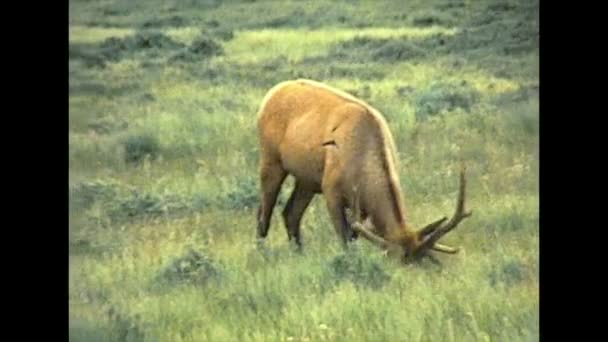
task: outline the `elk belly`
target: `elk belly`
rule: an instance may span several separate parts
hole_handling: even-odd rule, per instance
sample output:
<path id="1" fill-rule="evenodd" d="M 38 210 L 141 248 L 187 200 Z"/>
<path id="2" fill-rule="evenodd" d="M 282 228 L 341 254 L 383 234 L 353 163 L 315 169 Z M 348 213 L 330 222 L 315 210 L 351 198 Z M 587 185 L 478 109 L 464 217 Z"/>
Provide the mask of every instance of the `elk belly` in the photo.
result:
<path id="1" fill-rule="evenodd" d="M 317 128 L 308 126 L 314 126 L 314 120 L 294 120 L 288 128 L 280 146 L 281 161 L 284 169 L 298 180 L 314 188 L 316 192 L 321 192 L 321 185 L 324 169 L 325 150 L 322 144 L 322 131 Z"/>

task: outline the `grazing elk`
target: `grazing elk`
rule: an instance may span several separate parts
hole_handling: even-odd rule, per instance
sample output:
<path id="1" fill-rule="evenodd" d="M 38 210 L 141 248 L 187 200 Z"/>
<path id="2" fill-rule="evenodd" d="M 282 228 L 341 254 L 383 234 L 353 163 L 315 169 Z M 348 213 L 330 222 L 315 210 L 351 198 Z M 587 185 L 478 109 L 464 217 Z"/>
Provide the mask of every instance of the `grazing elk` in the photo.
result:
<path id="1" fill-rule="evenodd" d="M 334 228 L 344 245 L 351 239 L 361 235 L 387 251 L 397 252 L 406 262 L 428 256 L 428 250 L 455 254 L 459 249 L 439 244 L 438 240 L 471 214 L 464 209 L 465 193 L 464 166 L 461 173 L 459 192 L 455 214 L 449 221 L 444 217 L 417 231 L 413 230 L 405 215 L 399 180 L 397 175 L 395 149 L 392 136 L 384 119 L 379 112 L 364 102 L 344 92 L 314 81 L 299 79 L 280 83 L 269 91 L 262 102 L 258 115 L 258 129 L 261 158 L 260 163 L 261 201 L 258 213 L 257 237 L 263 240 L 267 235 L 274 206 L 281 187 L 287 175 L 295 177 L 295 187 L 282 213 L 289 240 L 295 240 L 296 245 L 301 246 L 300 231 L 300 220 L 315 194 L 323 193 Z M 345 209 L 350 209 L 354 214 L 354 222 L 349 224 Z"/>

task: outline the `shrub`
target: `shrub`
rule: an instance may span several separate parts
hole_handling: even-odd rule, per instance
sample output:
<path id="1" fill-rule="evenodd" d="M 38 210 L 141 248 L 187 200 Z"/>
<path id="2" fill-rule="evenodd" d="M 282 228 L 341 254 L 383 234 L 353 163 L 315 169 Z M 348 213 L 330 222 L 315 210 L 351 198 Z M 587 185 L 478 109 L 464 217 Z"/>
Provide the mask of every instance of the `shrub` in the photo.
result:
<path id="1" fill-rule="evenodd" d="M 176 196 L 162 196 L 154 194 L 134 192 L 125 198 L 120 198 L 112 202 L 107 204 L 108 208 L 107 213 L 110 218 L 114 221 L 121 222 L 138 217 L 156 217 L 165 214 L 173 214 L 190 208 L 190 204 L 186 202 L 183 198 Z"/>
<path id="2" fill-rule="evenodd" d="M 160 145 L 158 139 L 154 136 L 147 134 L 139 134 L 135 135 L 131 135 L 124 140 L 125 158 L 126 162 L 130 163 L 134 163 L 142 161 L 144 157 L 149 156 L 154 159 L 159 155 L 160 151 Z"/>
<path id="3" fill-rule="evenodd" d="M 131 52 L 136 50 L 147 49 L 174 49 L 183 47 L 183 44 L 174 40 L 162 33 L 153 31 L 142 31 L 135 35 L 123 38 L 109 38 L 102 44 L 102 48 L 107 48 Z"/>
<path id="4" fill-rule="evenodd" d="M 219 263 L 203 253 L 192 250 L 189 250 L 183 255 L 174 259 L 161 271 L 157 279 L 160 283 L 177 284 L 182 284 L 203 285 L 213 279 L 219 279 L 223 274 L 223 266 Z"/>
<path id="5" fill-rule="evenodd" d="M 209 31 L 209 34 L 214 37 L 216 37 L 221 40 L 226 41 L 232 40 L 234 38 L 234 34 L 233 30 L 229 29 L 217 28 L 218 29 L 213 29 Z M 205 34 L 205 30 L 203 33 Z"/>
<path id="6" fill-rule="evenodd" d="M 448 26 L 452 26 L 456 23 L 450 12 L 442 12 L 434 10 L 425 10 L 417 12 L 413 15 L 411 20 L 413 25 L 418 26 L 431 26 L 435 25 Z"/>
<path id="7" fill-rule="evenodd" d="M 86 127 L 94 131 L 98 134 L 108 134 L 122 130 L 126 130 L 128 127 L 128 122 L 125 120 L 120 118 L 104 117 L 96 119 L 89 123 Z"/>
<path id="8" fill-rule="evenodd" d="M 207 37 L 203 37 L 196 40 L 187 48 L 179 52 L 169 59 L 172 61 L 195 62 L 205 58 L 209 58 L 215 56 L 224 54 L 222 46 L 213 40 Z"/>
<path id="9" fill-rule="evenodd" d="M 108 310 L 109 324 L 110 340 L 117 341 L 131 341 L 135 342 L 144 341 L 144 333 L 138 323 L 138 315 L 136 318 L 132 318 L 126 315 L 119 313 L 115 308 L 111 308 Z"/>
<path id="10" fill-rule="evenodd" d="M 338 255 L 329 263 L 329 271 L 330 277 L 337 281 L 350 280 L 357 286 L 362 286 L 374 288 L 380 288 L 392 278 L 388 275 L 381 261 L 372 259 L 356 251 L 349 252 Z"/>
<path id="11" fill-rule="evenodd" d="M 159 28 L 167 26 L 174 27 L 181 27 L 189 25 L 189 20 L 181 16 L 176 15 L 172 15 L 166 17 L 154 18 L 144 21 L 141 25 L 142 28 Z"/>
<path id="12" fill-rule="evenodd" d="M 83 61 L 87 67 L 104 67 L 107 62 L 115 62 L 128 57 L 133 57 L 135 54 L 143 52 L 149 57 L 153 57 L 157 56 L 162 52 L 177 50 L 186 47 L 182 43 L 174 41 L 169 37 L 160 32 L 148 31 L 144 31 L 134 35 L 123 38 L 111 37 L 98 44 L 70 44 L 69 55 L 70 59 L 79 59 Z"/>
<path id="13" fill-rule="evenodd" d="M 415 43 L 405 38 L 382 38 L 357 37 L 337 44 L 331 49 L 330 54 L 327 58 L 332 60 L 339 59 L 344 59 L 355 62 L 384 61 L 388 61 L 392 62 L 411 59 L 420 57 L 426 54 L 425 50 L 420 47 Z"/>
<path id="14" fill-rule="evenodd" d="M 231 189 L 223 200 L 222 207 L 229 209 L 243 209 L 256 207 L 259 201 L 258 184 L 253 177 L 246 177 L 248 178 L 238 179 L 235 185 L 231 187 Z"/>
<path id="15" fill-rule="evenodd" d="M 97 181 L 92 181 L 80 183 L 70 189 L 69 196 L 70 206 L 72 210 L 89 208 L 94 202 L 102 200 L 110 200 L 115 197 L 117 190 L 117 186 L 115 183 L 106 181 L 96 180 Z"/>
<path id="16" fill-rule="evenodd" d="M 518 260 L 511 260 L 503 265 L 501 265 L 498 269 L 490 271 L 489 278 L 490 283 L 493 287 L 499 283 L 503 283 L 509 286 L 517 284 L 523 281 L 527 278 L 527 268 L 525 264 Z"/>
<path id="17" fill-rule="evenodd" d="M 432 83 L 428 89 L 419 91 L 415 96 L 416 117 L 419 119 L 426 119 L 427 117 L 439 114 L 444 111 L 449 111 L 460 108 L 468 112 L 471 108 L 479 99 L 480 95 L 476 90 L 471 87 L 467 86 L 464 81 L 459 84 L 453 83 Z"/>
<path id="18" fill-rule="evenodd" d="M 372 53 L 372 58 L 377 59 L 391 61 L 396 61 L 412 59 L 418 57 L 425 56 L 425 51 L 413 43 L 406 40 L 398 40 L 392 39 L 384 42 L 384 44 L 378 46 Z"/>

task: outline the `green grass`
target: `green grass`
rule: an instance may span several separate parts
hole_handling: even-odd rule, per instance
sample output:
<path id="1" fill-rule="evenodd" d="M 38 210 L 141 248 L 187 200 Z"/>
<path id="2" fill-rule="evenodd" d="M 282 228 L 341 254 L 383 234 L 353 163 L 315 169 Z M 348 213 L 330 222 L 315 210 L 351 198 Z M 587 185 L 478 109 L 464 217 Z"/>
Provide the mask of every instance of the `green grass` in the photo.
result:
<path id="1" fill-rule="evenodd" d="M 356 37 L 371 37 L 380 38 L 403 37 L 418 38 L 438 34 L 454 35 L 454 30 L 440 27 L 419 28 L 413 27 L 391 28 L 373 27 L 375 28 L 351 29 L 342 28 L 322 29 L 273 29 L 251 30 L 237 33 L 235 38 L 227 44 L 228 55 L 237 63 L 258 63 L 281 55 L 293 62 L 297 62 L 303 59 L 325 54 L 332 44 Z"/>
<path id="2" fill-rule="evenodd" d="M 91 43 L 100 42 L 108 38 L 115 37 L 121 38 L 134 34 L 134 30 L 129 28 L 111 28 L 97 27 L 77 26 L 75 25 L 70 27 L 70 32 L 69 39 L 70 43 Z"/>
<path id="3" fill-rule="evenodd" d="M 70 340 L 79 341 L 528 341 L 539 340 L 538 143 L 538 2 L 521 1 L 469 2 L 438 1 L 314 1 L 107 1 L 70 2 L 69 122 L 70 198 L 70 274 L 69 278 Z M 302 222 L 304 250 L 300 255 L 290 246 L 279 214 L 294 183 L 289 178 L 280 196 L 267 242 L 263 248 L 255 244 L 255 216 L 258 192 L 258 151 L 254 116 L 266 91 L 278 82 L 297 77 L 314 78 L 350 92 L 369 102 L 385 114 L 399 150 L 399 165 L 408 216 L 417 227 L 452 212 L 457 190 L 457 172 L 461 158 L 468 164 L 468 203 L 474 214 L 444 240 L 463 249 L 458 256 L 441 256 L 442 267 L 427 262 L 406 267 L 382 256 L 378 250 L 361 239 L 347 253 L 341 249 L 320 195 L 313 201 Z M 215 44 L 221 47 L 221 53 L 204 49 Z"/>

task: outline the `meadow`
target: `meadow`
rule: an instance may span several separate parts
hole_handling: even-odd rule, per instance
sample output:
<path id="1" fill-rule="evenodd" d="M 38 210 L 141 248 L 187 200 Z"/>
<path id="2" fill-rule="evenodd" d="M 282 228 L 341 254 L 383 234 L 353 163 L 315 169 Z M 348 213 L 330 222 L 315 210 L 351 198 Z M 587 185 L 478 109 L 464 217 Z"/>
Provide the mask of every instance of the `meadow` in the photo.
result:
<path id="1" fill-rule="evenodd" d="M 533 341 L 539 340 L 539 108 L 538 1 L 510 0 L 483 1 L 435 0 L 394 1 L 145 0 L 70 0 L 69 9 L 69 247 L 69 333 L 71 341 Z M 265 246 L 257 246 L 255 239 L 259 184 L 256 112 L 265 93 L 279 81 L 304 77 L 327 83 L 362 98 L 384 114 L 397 144 L 400 174 L 408 216 L 417 227 L 454 211 L 460 161 L 465 160 L 468 172 L 468 206 L 474 214 L 443 239 L 446 244 L 463 247 L 458 255 L 439 255 L 441 266 L 426 261 L 404 267 L 361 238 L 346 251 L 340 246 L 321 196 L 315 198 L 302 220 L 303 253 L 290 246 L 280 213 L 294 183 L 289 178 L 281 192 Z"/>

